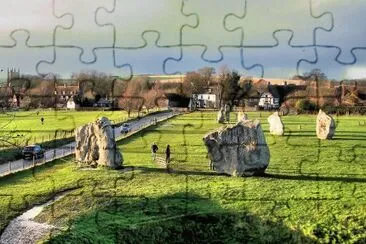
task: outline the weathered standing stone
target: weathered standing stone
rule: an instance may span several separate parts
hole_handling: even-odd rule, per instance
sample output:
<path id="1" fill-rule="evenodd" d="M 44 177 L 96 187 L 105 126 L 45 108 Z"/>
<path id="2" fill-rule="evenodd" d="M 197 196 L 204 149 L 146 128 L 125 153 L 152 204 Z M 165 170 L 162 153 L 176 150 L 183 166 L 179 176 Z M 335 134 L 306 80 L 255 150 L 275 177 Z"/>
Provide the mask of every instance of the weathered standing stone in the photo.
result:
<path id="1" fill-rule="evenodd" d="M 226 103 L 224 110 L 225 116 L 225 120 L 226 122 L 230 122 L 230 106 L 227 104 Z"/>
<path id="2" fill-rule="evenodd" d="M 80 127 L 75 130 L 76 147 L 75 152 L 76 159 L 82 164 L 94 166 L 100 165 L 105 166 L 112 168 L 117 168 L 121 167 L 123 162 L 123 158 L 120 152 L 116 146 L 113 128 L 111 123 L 106 117 L 102 117 L 94 122 L 88 124 Z"/>
<path id="3" fill-rule="evenodd" d="M 333 118 L 321 110 L 320 109 L 317 117 L 316 128 L 316 133 L 318 138 L 321 139 L 330 139 L 334 136 L 335 130 L 335 123 Z"/>
<path id="4" fill-rule="evenodd" d="M 242 121 L 247 120 L 249 119 L 247 114 L 243 112 L 238 112 L 238 116 L 237 121 L 238 122 Z"/>
<path id="5" fill-rule="evenodd" d="M 269 116 L 267 120 L 268 120 L 270 127 L 270 134 L 275 135 L 277 135 L 282 136 L 284 133 L 284 126 L 278 113 L 279 112 L 276 112 Z"/>
<path id="6" fill-rule="evenodd" d="M 215 171 L 219 173 L 224 173 L 235 176 L 243 176 L 262 175 L 269 164 L 270 152 L 268 147 L 259 121 L 246 120 L 237 123 L 237 124 L 231 127 L 222 128 L 206 135 L 203 139 L 207 149 L 210 160 Z"/>
<path id="7" fill-rule="evenodd" d="M 224 109 L 222 108 L 218 111 L 217 118 L 217 122 L 220 123 L 224 123 L 225 119 L 224 113 Z"/>

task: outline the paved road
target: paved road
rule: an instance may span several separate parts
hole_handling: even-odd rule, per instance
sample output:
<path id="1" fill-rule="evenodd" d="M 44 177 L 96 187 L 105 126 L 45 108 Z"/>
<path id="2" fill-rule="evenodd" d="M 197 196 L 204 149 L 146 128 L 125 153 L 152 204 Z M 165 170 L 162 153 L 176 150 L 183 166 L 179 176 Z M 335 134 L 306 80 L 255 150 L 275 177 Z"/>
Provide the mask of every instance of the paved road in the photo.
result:
<path id="1" fill-rule="evenodd" d="M 72 142 L 61 147 L 45 151 L 45 157 L 41 159 L 27 160 L 20 160 L 9 162 L 5 164 L 0 165 L 0 176 L 4 176 L 9 174 L 31 168 L 37 165 L 40 165 L 54 160 L 55 159 L 64 157 L 73 154 L 75 146 L 75 142 Z M 131 127 L 131 131 L 126 135 L 122 135 L 120 132 L 120 127 L 115 127 L 115 136 L 116 140 L 119 140 L 149 126 L 153 125 L 155 120 L 158 122 L 165 120 L 174 116 L 181 113 L 177 112 L 163 112 L 157 114 L 149 115 L 145 116 L 140 119 L 130 122 Z"/>

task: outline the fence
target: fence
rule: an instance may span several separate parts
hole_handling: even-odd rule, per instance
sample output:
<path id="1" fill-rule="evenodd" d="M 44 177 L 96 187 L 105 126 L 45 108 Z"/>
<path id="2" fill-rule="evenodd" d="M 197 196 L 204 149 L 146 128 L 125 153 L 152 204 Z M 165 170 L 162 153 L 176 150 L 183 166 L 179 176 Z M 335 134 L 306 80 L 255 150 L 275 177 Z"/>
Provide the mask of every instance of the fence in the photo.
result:
<path id="1" fill-rule="evenodd" d="M 0 165 L 0 176 L 4 176 L 13 173 L 33 168 L 40 165 L 47 163 L 66 156 L 73 155 L 75 147 L 75 142 L 67 144 L 57 148 L 46 151 L 44 157 L 39 159 L 35 158 L 28 160 L 20 159 L 22 160 L 12 161 Z M 149 115 L 131 123 L 136 123 L 131 132 L 127 134 L 121 135 L 119 131 L 119 128 L 115 128 L 116 141 L 123 139 L 132 135 L 144 129 L 157 124 L 157 123 L 168 119 L 181 113 L 178 112 L 167 112 L 162 114 Z"/>
<path id="2" fill-rule="evenodd" d="M 42 165 L 48 162 L 73 154 L 74 152 L 75 143 L 71 143 L 52 150 L 47 151 L 44 153 L 44 157 L 41 158 L 33 156 L 33 158 L 29 160 L 21 159 L 22 160 L 13 161 L 3 164 L 0 165 L 0 176 L 4 176 L 13 173 L 36 167 L 37 166 Z"/>

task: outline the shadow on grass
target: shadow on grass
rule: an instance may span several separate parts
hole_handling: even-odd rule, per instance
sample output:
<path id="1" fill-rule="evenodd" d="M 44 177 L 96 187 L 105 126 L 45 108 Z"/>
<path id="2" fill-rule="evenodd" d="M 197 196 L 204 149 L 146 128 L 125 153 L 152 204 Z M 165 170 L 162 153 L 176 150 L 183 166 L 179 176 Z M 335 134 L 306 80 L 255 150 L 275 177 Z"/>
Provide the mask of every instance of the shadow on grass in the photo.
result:
<path id="1" fill-rule="evenodd" d="M 284 180 L 312 181 L 328 181 L 356 183 L 366 183 L 366 178 L 354 177 L 327 176 L 319 176 L 314 174 L 304 175 L 293 175 L 264 173 L 266 174 L 263 176 L 253 176 L 255 177 L 264 178 L 268 178 Z M 208 171 L 200 171 L 184 170 L 180 170 L 160 168 L 136 167 L 126 167 L 125 170 L 130 168 L 136 170 L 142 170 L 141 174 L 148 173 L 164 173 L 180 175 L 185 175 L 208 176 L 214 176 L 233 177 L 226 174 L 220 174 L 216 172 Z M 360 176 L 366 176 L 365 174 Z"/>
<path id="2" fill-rule="evenodd" d="M 270 174 L 266 173 L 264 177 L 267 178 L 277 179 L 286 180 L 293 180 L 312 181 L 335 181 L 353 183 L 366 183 L 366 178 L 361 178 L 339 177 L 310 175 L 288 175 L 274 174 Z"/>
<path id="3" fill-rule="evenodd" d="M 238 212 L 224 210 L 215 202 L 208 198 L 186 192 L 179 192 L 174 194 L 153 198 L 147 198 L 143 196 L 122 196 L 111 199 L 103 199 L 107 203 L 111 203 L 73 221 L 70 229 L 56 236 L 51 237 L 48 243 L 249 243 L 312 243 L 316 241 L 305 236 L 301 231 L 288 228 L 281 219 L 265 220 L 245 210 Z"/>

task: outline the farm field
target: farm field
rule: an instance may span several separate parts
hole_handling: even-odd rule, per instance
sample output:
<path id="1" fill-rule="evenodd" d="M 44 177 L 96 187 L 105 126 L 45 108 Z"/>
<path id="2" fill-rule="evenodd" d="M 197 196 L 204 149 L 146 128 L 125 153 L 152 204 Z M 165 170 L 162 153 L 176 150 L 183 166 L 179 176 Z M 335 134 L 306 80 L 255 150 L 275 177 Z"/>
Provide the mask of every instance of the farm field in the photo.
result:
<path id="1" fill-rule="evenodd" d="M 207 242 L 246 243 L 310 243 L 314 242 L 329 243 L 349 242 L 366 243 L 366 135 L 365 116 L 335 117 L 337 128 L 334 140 L 320 141 L 315 137 L 315 115 L 282 116 L 286 132 L 283 138 L 269 135 L 267 119 L 268 113 L 248 113 L 249 119 L 260 118 L 270 150 L 271 158 L 265 177 L 236 178 L 217 174 L 209 170 L 205 147 L 202 140 L 203 135 L 220 126 L 216 122 L 216 113 L 198 112 L 176 117 L 134 135 L 117 143 L 124 156 L 125 171 L 117 171 L 100 168 L 96 170 L 82 170 L 76 167 L 72 158 L 65 158 L 40 167 L 3 178 L 0 184 L 0 229 L 4 229 L 9 221 L 37 203 L 45 202 L 60 192 L 71 190 L 66 196 L 48 207 L 36 217 L 37 221 L 61 227 L 64 231 L 54 232 L 48 238 L 51 243 L 81 243 L 90 241 L 94 243 L 137 243 L 147 239 L 156 242 L 197 242 L 202 239 Z M 163 156 L 166 145 L 170 144 L 172 152 L 171 171 L 160 168 L 151 161 L 150 146 L 155 141 L 159 147 L 159 156 Z M 236 116 L 232 116 L 232 122 L 236 122 Z"/>

